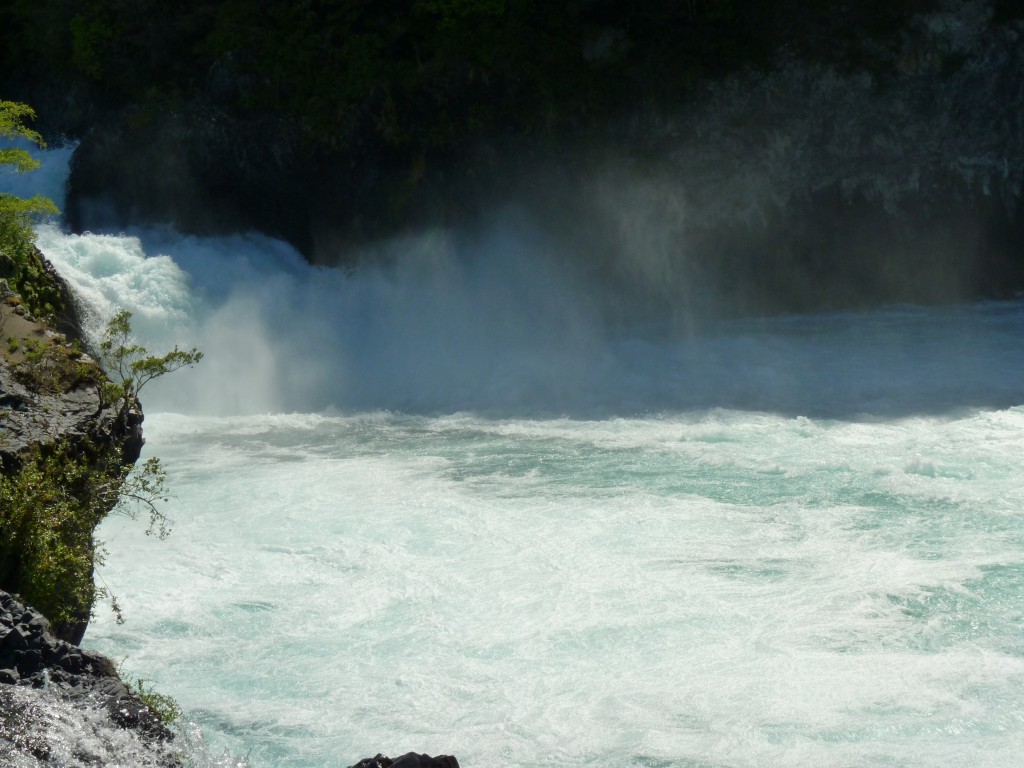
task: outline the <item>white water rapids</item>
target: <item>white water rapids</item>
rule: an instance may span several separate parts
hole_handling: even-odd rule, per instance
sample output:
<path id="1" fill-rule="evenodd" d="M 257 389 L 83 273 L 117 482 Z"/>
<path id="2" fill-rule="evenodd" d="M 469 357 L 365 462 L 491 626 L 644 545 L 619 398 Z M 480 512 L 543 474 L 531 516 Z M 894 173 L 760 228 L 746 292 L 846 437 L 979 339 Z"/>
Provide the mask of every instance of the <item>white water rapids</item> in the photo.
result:
<path id="1" fill-rule="evenodd" d="M 517 232 L 466 245 L 441 232 L 391 245 L 395 264 L 352 274 L 309 268 L 286 246 L 259 238 L 194 239 L 155 229 L 126 236 L 70 236 L 43 226 L 38 243 L 93 312 L 93 333 L 118 308 L 132 309 L 140 341 L 156 352 L 174 343 L 199 345 L 207 359 L 145 390 L 147 453 L 163 458 L 176 496 L 165 508 L 175 527 L 167 542 L 146 538 L 138 524 L 112 517 L 100 531 L 111 553 L 101 578 L 119 597 L 129 621 L 120 627 L 101 609 L 85 640 L 177 699 L 215 753 L 226 748 L 257 766 L 344 766 L 378 752 L 454 753 L 464 766 L 641 767 L 1008 766 L 1024 752 L 1024 302 L 733 321 L 694 335 L 612 333 L 573 276 L 551 267 L 541 242 Z"/>

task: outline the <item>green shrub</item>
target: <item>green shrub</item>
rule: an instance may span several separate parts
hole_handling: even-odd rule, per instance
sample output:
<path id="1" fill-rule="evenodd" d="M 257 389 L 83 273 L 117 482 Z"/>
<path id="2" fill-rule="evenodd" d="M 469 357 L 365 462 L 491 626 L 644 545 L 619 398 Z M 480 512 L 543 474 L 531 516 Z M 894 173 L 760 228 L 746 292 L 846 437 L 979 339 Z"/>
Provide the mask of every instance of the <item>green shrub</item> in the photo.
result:
<path id="1" fill-rule="evenodd" d="M 149 709 L 159 717 L 165 725 L 170 725 L 182 717 L 182 711 L 175 699 L 170 696 L 157 691 L 142 678 L 137 678 L 129 683 L 129 687 L 136 692 Z"/>
<path id="2" fill-rule="evenodd" d="M 18 472 L 0 476 L 0 584 L 9 591 L 16 592 L 50 619 L 57 636 L 66 637 L 88 620 L 98 599 L 111 597 L 105 587 L 97 588 L 93 582 L 94 567 L 102 565 L 105 553 L 102 542 L 94 540 L 94 529 L 109 514 L 121 514 L 134 519 L 143 511 L 150 517 L 147 533 L 164 538 L 170 533 L 169 523 L 156 504 L 167 499 L 166 474 L 155 457 L 136 467 L 119 465 L 107 451 L 87 441 L 79 444 L 62 443 L 45 452 L 38 449 L 24 458 Z"/>
<path id="3" fill-rule="evenodd" d="M 63 444 L 45 455 L 38 451 L 25 458 L 18 473 L 0 477 L 0 584 L 17 593 L 49 618 L 57 635 L 64 637 L 90 615 L 97 594 L 92 577 L 94 564 L 103 557 L 93 546 L 93 530 L 106 512 L 103 507 L 110 499 L 111 483 L 117 481 L 94 470 L 77 449 Z"/>
<path id="4" fill-rule="evenodd" d="M 10 353 L 21 351 L 22 359 L 15 367 L 15 375 L 21 383 L 33 391 L 42 393 L 59 394 L 71 391 L 81 386 L 100 383 L 102 376 L 99 367 L 81 352 L 77 346 L 51 342 L 40 338 L 28 338 L 8 349 Z"/>
<path id="5" fill-rule="evenodd" d="M 38 449 L 24 458 L 18 472 L 0 476 L 0 584 L 19 595 L 49 618 L 57 635 L 65 637 L 88 619 L 98 598 L 109 596 L 105 588 L 97 588 L 93 581 L 94 568 L 102 564 L 105 552 L 102 543 L 93 539 L 94 529 L 110 512 L 136 518 L 143 509 L 149 514 L 148 532 L 165 538 L 169 533 L 168 521 L 155 504 L 166 499 L 165 474 L 155 458 L 135 468 L 117 465 L 108 452 L 88 442 L 76 445 L 64 442 L 45 452 Z"/>

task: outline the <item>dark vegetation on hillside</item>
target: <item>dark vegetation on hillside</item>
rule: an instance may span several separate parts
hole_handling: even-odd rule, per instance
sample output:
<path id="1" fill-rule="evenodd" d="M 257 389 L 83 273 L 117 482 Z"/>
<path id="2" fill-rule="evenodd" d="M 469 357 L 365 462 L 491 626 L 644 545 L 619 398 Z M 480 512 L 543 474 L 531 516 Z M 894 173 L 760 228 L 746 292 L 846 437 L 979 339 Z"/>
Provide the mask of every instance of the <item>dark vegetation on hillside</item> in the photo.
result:
<path id="1" fill-rule="evenodd" d="M 15 0 L 0 7 L 0 82 L 8 97 L 32 103 L 41 115 L 37 126 L 51 141 L 64 134 L 82 141 L 73 163 L 65 218 L 73 229 L 124 227 L 146 221 L 170 221 L 186 232 L 215 233 L 254 228 L 289 241 L 314 262 L 355 264 L 365 243 L 430 224 L 473 230 L 482 216 L 510 201 L 523 205 L 549 230 L 596 217 L 580 186 L 615 163 L 657 179 L 675 172 L 664 161 L 687 142 L 719 141 L 718 153 L 736 134 L 747 147 L 774 141 L 762 114 L 741 107 L 695 140 L 685 122 L 712 99 L 723 112 L 717 85 L 733 74 L 777 71 L 789 63 L 848 80 L 837 89 L 856 90 L 863 75 L 881 103 L 895 91 L 894 111 L 877 119 L 882 135 L 896 122 L 961 122 L 957 114 L 934 115 L 937 79 L 957 77 L 968 54 L 935 49 L 921 14 L 955 13 L 967 0 L 865 0 L 829 4 L 813 0 L 572 0 L 557 3 L 540 0 L 205 0 L 163 4 L 150 0 Z M 1016 202 L 967 196 L 958 177 L 945 192 L 902 212 L 914 231 L 895 225 L 889 209 L 855 191 L 830 167 L 831 180 L 802 209 L 778 215 L 737 244 L 733 235 L 701 235 L 703 271 L 713 283 L 751 277 L 728 287 L 738 303 L 755 310 L 814 308 L 883 300 L 943 300 L 1011 291 L 1024 273 L 1006 254 L 1017 249 Z M 964 266 L 951 250 L 950 290 L 917 289 L 920 232 L 946 244 L 950 239 L 939 224 L 961 218 L 983 230 L 975 240 L 992 253 Z M 888 262 L 894 236 L 909 255 L 897 288 L 878 291 L 874 261 Z M 991 10 L 989 31 L 1024 18 L 1024 5 L 1014 0 L 974 1 Z M 798 295 L 756 304 L 766 280 L 784 291 L 802 282 Z M 844 126 L 826 127 L 805 141 L 829 142 Z M 923 168 L 929 195 L 947 182 Z M 875 141 L 889 142 L 886 135 L 864 137 L 865 164 Z M 866 233 L 879 242 L 842 251 Z M 773 249 L 787 262 L 780 267 L 763 255 Z M 687 206 L 704 193 L 689 185 Z M 780 235 L 790 240 L 777 248 L 765 244 Z M 864 179 L 864 168 L 850 168 L 851 178 Z M 775 113 L 773 131 L 788 131 Z M 683 127 L 660 132 L 659 121 Z M 806 106 L 793 99 L 791 114 Z M 827 101 L 807 109 L 829 110 Z M 818 155 L 832 162 L 827 146 Z"/>
<path id="2" fill-rule="evenodd" d="M 5 4 L 0 32 L 3 71 L 28 80 L 53 79 L 86 83 L 104 105 L 134 105 L 157 110 L 206 95 L 237 114 L 274 113 L 296 118 L 312 141 L 336 147 L 363 140 L 422 154 L 456 148 L 470 136 L 501 130 L 547 138 L 574 132 L 643 104 L 682 100 L 702 81 L 742 67 L 767 65 L 781 48 L 796 56 L 825 60 L 843 67 L 869 68 L 914 14 L 937 7 L 936 0 L 863 0 L 847 3 L 821 3 L 816 0 L 648 0 L 641 2 L 582 0 L 554 3 L 537 0 L 291 0 L 197 0 L 172 4 L 149 0 L 24 0 Z"/>

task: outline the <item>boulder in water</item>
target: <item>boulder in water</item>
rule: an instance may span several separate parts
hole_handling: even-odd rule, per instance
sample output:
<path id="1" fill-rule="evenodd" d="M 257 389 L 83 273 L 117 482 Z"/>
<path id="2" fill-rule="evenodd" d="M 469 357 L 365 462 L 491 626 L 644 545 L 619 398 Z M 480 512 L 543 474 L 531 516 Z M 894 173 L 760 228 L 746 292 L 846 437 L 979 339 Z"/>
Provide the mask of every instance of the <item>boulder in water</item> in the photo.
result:
<path id="1" fill-rule="evenodd" d="M 444 755 L 439 755 L 435 757 L 425 754 L 420 754 L 409 752 L 393 760 L 379 753 L 374 758 L 366 758 L 355 764 L 349 768 L 460 768 L 457 760 L 454 756 Z"/>

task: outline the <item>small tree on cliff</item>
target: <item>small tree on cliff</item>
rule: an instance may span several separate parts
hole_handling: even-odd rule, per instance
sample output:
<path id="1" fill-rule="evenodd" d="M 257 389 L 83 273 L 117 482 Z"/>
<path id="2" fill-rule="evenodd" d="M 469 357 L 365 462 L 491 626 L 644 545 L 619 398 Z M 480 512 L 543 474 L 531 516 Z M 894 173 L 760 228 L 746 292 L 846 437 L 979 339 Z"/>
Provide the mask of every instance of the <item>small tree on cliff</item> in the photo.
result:
<path id="1" fill-rule="evenodd" d="M 122 309 L 109 321 L 99 345 L 100 361 L 107 377 L 99 382 L 100 410 L 109 405 L 117 405 L 117 422 L 124 432 L 130 432 L 132 415 L 142 413 L 138 393 L 152 380 L 185 367 L 190 367 L 202 360 L 203 354 L 197 349 L 183 350 L 176 346 L 169 352 L 161 356 L 150 355 L 147 349 L 131 340 L 131 312 Z M 145 533 L 165 538 L 170 532 L 168 521 L 156 504 L 167 501 L 166 473 L 158 457 L 150 457 L 132 470 L 129 465 L 124 468 L 117 486 L 117 502 L 111 511 L 135 519 L 142 508 L 149 515 L 149 525 Z M 124 621 L 116 597 L 104 586 L 98 592 L 109 599 L 119 624 Z"/>
<path id="2" fill-rule="evenodd" d="M 101 401 L 105 404 L 119 403 L 118 419 L 124 420 L 130 411 L 139 407 L 139 393 L 144 386 L 154 379 L 185 367 L 190 367 L 202 360 L 203 354 L 195 348 L 183 350 L 176 346 L 163 356 L 151 356 L 146 349 L 131 340 L 131 312 L 124 310 L 119 312 L 110 320 L 100 343 L 101 364 L 110 379 L 101 386 Z"/>
<path id="3" fill-rule="evenodd" d="M 200 361 L 204 354 L 197 349 L 183 350 L 176 346 L 169 352 L 161 356 L 150 355 L 144 347 L 133 342 L 131 336 L 131 312 L 122 309 L 109 321 L 99 346 L 101 363 L 107 377 L 100 380 L 100 410 L 109 405 L 117 405 L 117 420 L 123 432 L 130 432 L 132 414 L 141 414 L 139 392 L 152 380 L 185 367 L 191 367 Z M 169 532 L 166 519 L 156 506 L 155 501 L 166 501 L 166 473 L 157 457 L 148 457 L 144 463 L 122 478 L 119 487 L 119 499 L 115 510 L 134 518 L 140 506 L 148 512 L 150 523 L 147 533 L 156 533 L 163 539 Z"/>

